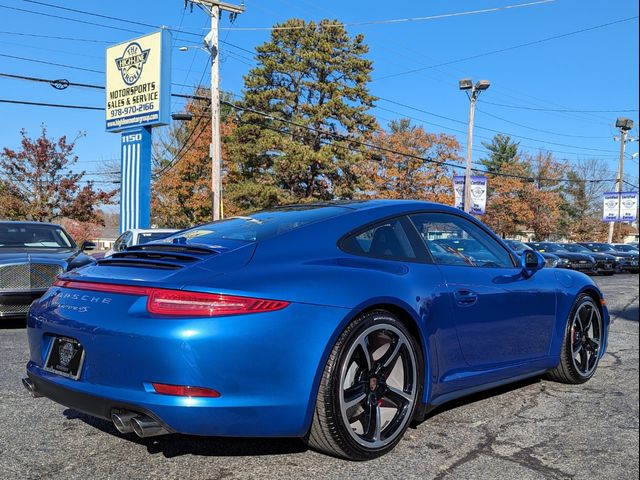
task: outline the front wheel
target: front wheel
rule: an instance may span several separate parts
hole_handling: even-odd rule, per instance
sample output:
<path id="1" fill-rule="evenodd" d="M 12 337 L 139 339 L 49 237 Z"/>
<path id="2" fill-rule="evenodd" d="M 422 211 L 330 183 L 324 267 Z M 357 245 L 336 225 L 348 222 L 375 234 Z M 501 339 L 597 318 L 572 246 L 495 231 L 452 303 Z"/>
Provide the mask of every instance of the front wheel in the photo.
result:
<path id="1" fill-rule="evenodd" d="M 598 364 L 603 343 L 603 320 L 599 309 L 592 297 L 586 294 L 581 294 L 576 300 L 569 316 L 564 336 L 559 365 L 548 374 L 551 379 L 559 382 L 573 384 L 580 384 L 589 380 L 594 374 Z"/>
<path id="2" fill-rule="evenodd" d="M 336 456 L 353 460 L 368 460 L 383 455 L 395 447 L 408 427 L 420 399 L 423 371 L 422 355 L 416 341 L 402 323 L 393 315 L 385 311 L 372 311 L 359 316 L 346 328 L 337 341 L 329 357 L 321 380 L 312 423 L 307 442 L 314 449 Z"/>

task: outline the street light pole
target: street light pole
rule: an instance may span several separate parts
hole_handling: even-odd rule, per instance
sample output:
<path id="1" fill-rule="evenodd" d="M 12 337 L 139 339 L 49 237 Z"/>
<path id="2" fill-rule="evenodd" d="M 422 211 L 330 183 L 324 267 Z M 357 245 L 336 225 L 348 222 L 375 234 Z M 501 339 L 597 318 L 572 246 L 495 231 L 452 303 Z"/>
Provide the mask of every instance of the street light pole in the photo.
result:
<path id="1" fill-rule="evenodd" d="M 210 155 L 212 162 L 211 188 L 212 194 L 212 220 L 216 221 L 222 219 L 222 170 L 220 120 L 219 56 L 219 23 L 221 11 L 228 11 L 234 16 L 244 12 L 244 6 L 238 6 L 215 0 L 190 0 L 194 3 L 210 8 L 211 30 L 204 40 L 211 55 L 211 118 L 212 140 L 210 146 Z"/>
<path id="2" fill-rule="evenodd" d="M 475 106 L 477 98 L 475 87 L 470 96 L 470 105 L 467 142 L 467 152 L 466 165 L 465 178 L 464 201 L 464 211 L 469 213 L 471 209 L 471 189 L 472 163 L 472 152 L 473 134 L 475 111 Z"/>
<path id="3" fill-rule="evenodd" d="M 633 121 L 622 117 L 617 119 L 616 125 L 620 130 L 621 134 L 620 141 L 620 150 L 619 163 L 616 184 L 616 191 L 619 195 L 618 200 L 618 212 L 617 217 L 620 218 L 621 208 L 621 202 L 620 193 L 622 192 L 623 182 L 623 174 L 624 164 L 625 148 L 627 140 L 627 132 L 633 128 Z M 616 222 L 610 222 L 609 226 L 607 243 L 612 243 L 613 239 L 614 229 Z"/>
<path id="4" fill-rule="evenodd" d="M 486 80 L 480 80 L 474 86 L 471 79 L 462 79 L 459 83 L 460 90 L 466 91 L 470 102 L 469 122 L 468 126 L 467 149 L 464 196 L 464 211 L 468 213 L 471 211 L 471 193 L 472 157 L 473 134 L 475 111 L 475 105 L 478 97 L 481 92 L 489 88 L 490 82 Z"/>

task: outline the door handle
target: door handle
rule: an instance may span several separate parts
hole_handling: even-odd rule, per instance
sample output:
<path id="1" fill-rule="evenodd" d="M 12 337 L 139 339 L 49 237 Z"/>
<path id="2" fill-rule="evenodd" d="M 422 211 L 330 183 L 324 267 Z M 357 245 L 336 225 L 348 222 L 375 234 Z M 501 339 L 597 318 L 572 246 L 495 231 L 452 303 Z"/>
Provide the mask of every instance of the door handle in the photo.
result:
<path id="1" fill-rule="evenodd" d="M 460 306 L 467 307 L 475 304 L 478 299 L 478 295 L 474 292 L 466 289 L 462 289 L 456 291 L 454 295 L 456 300 L 456 303 Z"/>

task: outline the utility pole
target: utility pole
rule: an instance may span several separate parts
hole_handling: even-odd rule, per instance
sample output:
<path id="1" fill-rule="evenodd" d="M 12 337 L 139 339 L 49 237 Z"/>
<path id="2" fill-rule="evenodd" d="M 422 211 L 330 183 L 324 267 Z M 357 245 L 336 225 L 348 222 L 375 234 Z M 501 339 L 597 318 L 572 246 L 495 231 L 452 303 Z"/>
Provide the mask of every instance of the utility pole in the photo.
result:
<path id="1" fill-rule="evenodd" d="M 238 6 L 215 0 L 189 0 L 194 4 L 201 5 L 211 18 L 211 30 L 204 40 L 205 44 L 211 55 L 211 118 L 212 140 L 210 147 L 210 154 L 212 161 L 211 189 L 212 193 L 212 220 L 216 221 L 222 219 L 222 168 L 220 122 L 219 54 L 219 23 L 221 12 L 226 11 L 235 16 L 244 12 L 244 6 Z"/>
<path id="2" fill-rule="evenodd" d="M 620 117 L 616 122 L 616 127 L 621 131 L 620 142 L 620 153 L 618 170 L 616 184 L 616 191 L 619 195 L 618 200 L 618 219 L 620 218 L 621 208 L 621 201 L 620 194 L 622 193 L 623 181 L 624 158 L 625 154 L 625 148 L 627 140 L 627 132 L 633 128 L 633 121 L 629 119 Z M 609 226 L 607 243 L 612 243 L 613 239 L 614 229 L 616 222 L 611 222 Z M 616 141 L 619 138 L 615 137 Z"/>
<path id="3" fill-rule="evenodd" d="M 459 81 L 459 90 L 465 90 L 470 101 L 469 123 L 468 127 L 467 148 L 466 170 L 465 177 L 464 200 L 464 211 L 468 213 L 471 211 L 471 198 L 472 152 L 473 134 L 475 111 L 475 105 L 478 97 L 481 92 L 488 89 L 490 85 L 489 80 L 480 80 L 474 86 L 471 79 L 463 79 Z"/>

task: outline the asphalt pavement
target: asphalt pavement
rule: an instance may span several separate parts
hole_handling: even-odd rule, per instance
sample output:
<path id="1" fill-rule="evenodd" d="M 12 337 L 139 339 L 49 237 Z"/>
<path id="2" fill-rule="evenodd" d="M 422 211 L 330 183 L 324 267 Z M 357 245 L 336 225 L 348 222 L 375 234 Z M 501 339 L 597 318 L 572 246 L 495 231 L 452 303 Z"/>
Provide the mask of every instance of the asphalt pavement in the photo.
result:
<path id="1" fill-rule="evenodd" d="M 595 278 L 604 292 L 614 320 L 607 353 L 591 381 L 581 386 L 569 386 L 541 379 L 535 379 L 487 392 L 450 404 L 435 412 L 425 421 L 411 428 L 393 452 L 373 461 L 362 463 L 344 461 L 316 453 L 296 439 L 210 439 L 175 435 L 145 439 L 119 434 L 110 423 L 92 418 L 44 399 L 31 399 L 21 385 L 28 351 L 24 328 L 19 325 L 0 329 L 0 479 L 189 479 L 292 478 L 321 479 L 370 478 L 477 479 L 638 479 L 639 439 L 638 274 Z"/>

